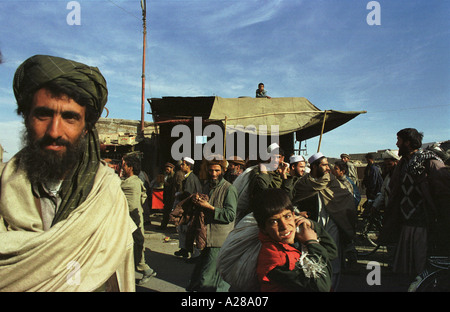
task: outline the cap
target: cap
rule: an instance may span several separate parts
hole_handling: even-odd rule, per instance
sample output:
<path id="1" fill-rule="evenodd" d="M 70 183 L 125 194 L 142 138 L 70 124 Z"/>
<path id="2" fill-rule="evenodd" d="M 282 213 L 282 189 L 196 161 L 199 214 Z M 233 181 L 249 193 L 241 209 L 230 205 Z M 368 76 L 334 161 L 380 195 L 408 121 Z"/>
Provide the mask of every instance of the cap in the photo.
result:
<path id="1" fill-rule="evenodd" d="M 311 165 L 312 163 L 320 158 L 324 157 L 324 155 L 320 152 L 313 154 L 308 160 L 308 161 Z"/>
<path id="2" fill-rule="evenodd" d="M 348 154 L 342 153 L 340 156 L 341 159 L 345 157 L 348 158 L 350 158 Z"/>
<path id="3" fill-rule="evenodd" d="M 294 155 L 289 158 L 289 163 L 291 164 L 299 162 L 305 162 L 305 160 L 303 156 L 299 155 Z"/>
<path id="4" fill-rule="evenodd" d="M 226 160 L 230 163 L 232 163 L 239 164 L 245 166 L 245 162 L 241 157 L 237 156 L 234 156 L 230 157 Z"/>
<path id="5" fill-rule="evenodd" d="M 194 160 L 192 158 L 188 157 L 182 157 L 182 160 L 192 164 L 194 164 Z"/>
<path id="6" fill-rule="evenodd" d="M 228 164 L 226 160 L 222 159 L 212 158 L 214 159 L 206 160 L 207 164 L 207 166 L 216 165 L 217 165 L 221 166 L 223 170 L 227 170 L 226 169 L 228 165 Z"/>
<path id="7" fill-rule="evenodd" d="M 169 167 L 174 168 L 175 167 L 172 163 L 168 162 L 167 162 L 164 167 Z"/>
<path id="8" fill-rule="evenodd" d="M 276 143 L 272 143 L 267 149 L 268 153 L 270 153 L 275 150 L 280 148 L 280 146 Z"/>
<path id="9" fill-rule="evenodd" d="M 398 154 L 398 151 L 386 150 L 383 154 L 382 158 L 385 159 L 394 159 L 399 160 L 400 158 Z"/>

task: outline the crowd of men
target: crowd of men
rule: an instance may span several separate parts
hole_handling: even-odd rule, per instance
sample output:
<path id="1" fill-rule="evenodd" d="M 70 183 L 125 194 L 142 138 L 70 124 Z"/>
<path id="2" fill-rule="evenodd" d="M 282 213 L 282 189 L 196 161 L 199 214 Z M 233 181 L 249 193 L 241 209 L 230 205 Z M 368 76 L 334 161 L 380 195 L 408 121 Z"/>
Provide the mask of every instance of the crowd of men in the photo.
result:
<path id="1" fill-rule="evenodd" d="M 24 148 L 7 163 L 0 166 L 0 291 L 135 291 L 135 271 L 143 272 L 143 277 L 138 283 L 143 284 L 157 273 L 145 262 L 143 239 L 143 204 L 146 199 L 146 188 L 140 178 L 140 159 L 134 155 L 126 155 L 122 161 L 122 179 L 100 158 L 100 147 L 95 125 L 107 101 L 106 81 L 97 68 L 59 57 L 36 55 L 21 63 L 14 76 L 13 87 L 18 106 L 17 113 L 23 116 L 25 125 Z M 217 264 L 222 247 L 239 223 L 254 217 L 260 251 L 253 267 L 262 291 L 329 291 L 338 289 L 341 271 L 347 264 L 355 264 L 354 243 L 356 220 L 361 198 L 355 169 L 346 154 L 341 155 L 342 160 L 331 165 L 326 156 L 319 152 L 306 159 L 298 155 L 286 155 L 280 146 L 275 143 L 268 147 L 269 158 L 249 167 L 238 157 L 223 159 L 217 155 L 201 161 L 207 177 L 202 182 L 193 170 L 195 162 L 191 157 L 184 157 L 177 163 L 165 163 L 163 229 L 174 219 L 178 228 L 180 249 L 175 256 L 197 258 L 190 282 L 185 288 L 189 291 L 228 291 L 234 287 L 224 279 Z M 450 196 L 450 172 L 440 157 L 431 151 L 421 149 L 423 135 L 411 127 L 397 132 L 398 155 L 390 151 L 385 154 L 383 171 L 375 164 L 373 156 L 369 154 L 361 185 L 373 207 L 385 210 L 385 223 L 379 240 L 395 249 L 393 270 L 413 276 L 424 270 L 427 256 L 433 253 L 449 255 L 450 215 L 448 207 Z"/>

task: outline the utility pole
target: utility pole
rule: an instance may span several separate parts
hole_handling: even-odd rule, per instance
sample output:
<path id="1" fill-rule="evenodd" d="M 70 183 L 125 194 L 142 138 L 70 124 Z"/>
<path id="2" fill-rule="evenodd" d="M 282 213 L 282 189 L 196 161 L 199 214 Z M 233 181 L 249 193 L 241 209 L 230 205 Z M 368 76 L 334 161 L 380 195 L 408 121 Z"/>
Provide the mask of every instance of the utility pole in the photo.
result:
<path id="1" fill-rule="evenodd" d="M 141 130 L 142 138 L 144 135 L 144 130 L 145 108 L 145 73 L 146 43 L 146 36 L 147 32 L 146 27 L 146 0 L 141 0 L 142 15 L 143 25 L 143 50 L 142 71 L 142 88 L 141 109 Z"/>

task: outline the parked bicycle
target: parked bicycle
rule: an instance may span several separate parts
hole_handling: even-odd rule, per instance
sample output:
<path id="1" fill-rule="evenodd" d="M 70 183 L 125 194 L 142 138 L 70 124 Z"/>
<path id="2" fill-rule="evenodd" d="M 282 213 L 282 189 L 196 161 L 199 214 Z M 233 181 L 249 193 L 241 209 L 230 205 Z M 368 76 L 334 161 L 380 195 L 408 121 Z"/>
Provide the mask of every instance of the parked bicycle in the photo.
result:
<path id="1" fill-rule="evenodd" d="M 372 254 L 376 252 L 380 247 L 378 243 L 378 238 L 380 234 L 382 228 L 383 216 L 383 210 L 372 207 L 373 200 L 369 200 L 364 204 L 364 209 L 361 215 L 361 219 L 358 233 L 362 239 L 364 247 L 362 250 L 358 251 L 358 254 L 362 256 L 367 256 Z"/>
<path id="2" fill-rule="evenodd" d="M 450 258 L 445 256 L 430 256 L 427 260 L 427 266 L 423 272 L 417 276 L 414 282 L 412 282 L 407 292 L 450 292 Z"/>

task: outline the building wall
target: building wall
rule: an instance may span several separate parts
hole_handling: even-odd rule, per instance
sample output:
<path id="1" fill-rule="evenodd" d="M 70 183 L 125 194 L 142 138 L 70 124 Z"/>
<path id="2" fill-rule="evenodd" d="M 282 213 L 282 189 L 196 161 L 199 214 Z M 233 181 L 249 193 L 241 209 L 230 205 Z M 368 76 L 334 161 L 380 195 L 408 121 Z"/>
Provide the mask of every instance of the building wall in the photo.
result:
<path id="1" fill-rule="evenodd" d="M 151 177 L 159 171 L 156 165 L 155 159 L 157 151 L 152 141 L 155 130 L 154 124 L 151 122 L 144 122 L 144 139 L 140 138 L 137 138 L 138 131 L 140 130 L 141 122 L 137 120 L 116 119 L 108 118 L 100 118 L 96 125 L 99 136 L 100 144 L 102 144 L 101 152 L 103 158 L 109 158 L 118 161 L 125 154 L 132 151 L 139 151 L 142 156 L 142 169 Z M 119 144 L 118 136 L 126 137 L 128 136 L 132 144 Z"/>
<path id="2" fill-rule="evenodd" d="M 107 118 L 99 118 L 99 119 L 96 125 L 99 134 L 111 134 L 124 133 L 128 133 L 136 135 L 140 128 L 140 121 L 136 120 L 117 119 Z M 151 135 L 154 131 L 153 122 L 144 122 L 144 135 Z"/>

